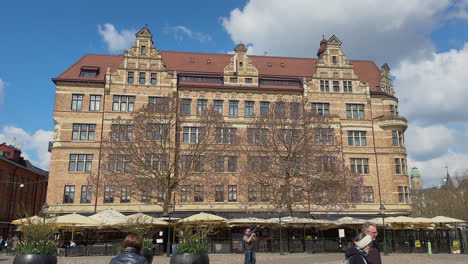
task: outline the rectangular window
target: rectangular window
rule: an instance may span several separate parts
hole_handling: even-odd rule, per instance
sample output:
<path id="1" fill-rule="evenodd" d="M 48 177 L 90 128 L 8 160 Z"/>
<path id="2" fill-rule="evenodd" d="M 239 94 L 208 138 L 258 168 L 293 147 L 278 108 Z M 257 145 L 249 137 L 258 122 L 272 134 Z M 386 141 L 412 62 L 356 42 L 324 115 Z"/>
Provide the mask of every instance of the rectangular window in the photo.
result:
<path id="1" fill-rule="evenodd" d="M 336 157 L 334 156 L 317 156 L 315 159 L 316 164 L 316 168 L 317 172 L 331 172 L 336 166 Z"/>
<path id="2" fill-rule="evenodd" d="M 203 202 L 204 200 L 204 198 L 203 185 L 194 185 L 194 202 Z"/>
<path id="3" fill-rule="evenodd" d="M 223 156 L 217 156 L 215 162 L 215 172 L 224 172 L 224 167 L 225 157 Z"/>
<path id="4" fill-rule="evenodd" d="M 364 202 L 368 203 L 372 203 L 374 202 L 374 198 L 373 187 L 371 186 L 365 186 L 364 189 Z"/>
<path id="5" fill-rule="evenodd" d="M 366 137 L 367 133 L 366 131 L 348 131 L 348 145 L 351 146 L 367 146 L 367 141 Z"/>
<path id="6" fill-rule="evenodd" d="M 195 158 L 191 155 L 182 155 L 181 158 L 181 169 L 186 171 L 192 169 L 194 173 L 195 172 L 203 172 L 204 170 L 204 156 L 199 156 L 196 158 Z"/>
<path id="7" fill-rule="evenodd" d="M 203 128 L 195 127 L 183 127 L 183 142 L 188 143 L 198 143 L 203 141 Z"/>
<path id="8" fill-rule="evenodd" d="M 229 103 L 229 115 L 232 116 L 237 116 L 238 114 L 238 105 L 239 101 L 235 100 L 230 100 Z"/>
<path id="9" fill-rule="evenodd" d="M 207 99 L 198 99 L 197 102 L 197 114 L 200 115 L 204 113 L 207 109 Z"/>
<path id="10" fill-rule="evenodd" d="M 72 172 L 90 172 L 92 167 L 93 154 L 70 154 L 69 159 L 69 171 Z"/>
<path id="11" fill-rule="evenodd" d="M 399 203 L 410 203 L 410 196 L 409 187 L 407 186 L 398 186 L 398 191 Z"/>
<path id="12" fill-rule="evenodd" d="M 112 154 L 114 155 L 109 155 L 109 159 L 108 170 L 110 172 L 131 172 L 132 169 L 130 155 L 116 154 Z"/>
<path id="13" fill-rule="evenodd" d="M 191 113 L 191 104 L 192 100 L 190 99 L 181 99 L 181 108 L 180 110 L 181 114 L 186 115 L 190 115 Z"/>
<path id="14" fill-rule="evenodd" d="M 268 113 L 269 109 L 269 104 L 271 103 L 267 102 L 263 101 L 264 102 L 260 102 L 260 114 L 261 116 L 265 116 Z"/>
<path id="15" fill-rule="evenodd" d="M 81 94 L 73 94 L 72 97 L 72 101 L 71 110 L 76 111 L 80 111 L 82 110 L 83 96 L 85 95 Z"/>
<path id="16" fill-rule="evenodd" d="M 237 172 L 237 156 L 229 156 L 228 159 L 228 172 Z"/>
<path id="17" fill-rule="evenodd" d="M 169 132 L 169 129 L 167 124 L 149 123 L 147 125 L 146 134 L 146 138 L 147 140 L 156 141 L 165 141 Z"/>
<path id="18" fill-rule="evenodd" d="M 124 186 L 121 188 L 121 192 L 120 203 L 129 203 L 131 200 L 131 190 L 129 186 Z"/>
<path id="19" fill-rule="evenodd" d="M 364 104 L 346 104 L 346 115 L 348 119 L 361 119 L 361 120 L 365 119 L 364 108 Z"/>
<path id="20" fill-rule="evenodd" d="M 269 202 L 270 198 L 270 186 L 268 185 L 262 185 L 261 188 L 261 201 L 264 202 Z"/>
<path id="21" fill-rule="evenodd" d="M 398 110 L 398 106 L 394 105 L 390 105 L 390 116 L 393 117 L 397 117 L 399 115 Z"/>
<path id="22" fill-rule="evenodd" d="M 74 203 L 75 189 L 75 185 L 65 185 L 64 188 L 64 194 L 63 203 Z"/>
<path id="23" fill-rule="evenodd" d="M 315 130 L 315 134 L 316 144 L 321 145 L 330 145 L 334 144 L 335 135 L 334 133 L 334 129 L 332 128 L 316 128 Z"/>
<path id="24" fill-rule="evenodd" d="M 151 79 L 150 80 L 151 84 L 154 84 L 152 85 L 156 84 L 157 80 L 157 73 L 151 73 L 150 75 Z"/>
<path id="25" fill-rule="evenodd" d="M 300 106 L 300 104 L 296 102 L 292 102 L 289 104 L 290 108 L 290 117 L 295 118 L 293 117 L 297 117 L 299 116 L 301 111 Z"/>
<path id="26" fill-rule="evenodd" d="M 91 185 L 82 185 L 81 192 L 81 196 L 80 203 L 91 203 L 92 187 Z"/>
<path id="27" fill-rule="evenodd" d="M 182 185 L 181 188 L 181 202 L 188 202 L 190 201 L 191 193 L 191 186 L 189 185 Z"/>
<path id="28" fill-rule="evenodd" d="M 135 96 L 118 95 L 114 95 L 113 98 L 113 111 L 128 112 L 133 112 L 134 110 L 134 108 Z"/>
<path id="29" fill-rule="evenodd" d="M 329 92 L 329 81 L 327 80 L 320 80 L 320 91 L 325 92 Z"/>
<path id="30" fill-rule="evenodd" d="M 395 167 L 395 173 L 398 174 L 405 175 L 407 174 L 407 170 L 406 159 L 404 158 L 396 158 L 394 159 Z"/>
<path id="31" fill-rule="evenodd" d="M 279 117 L 284 117 L 286 113 L 285 104 L 284 102 L 276 102 L 275 105 L 276 115 Z"/>
<path id="32" fill-rule="evenodd" d="M 244 115 L 247 116 L 253 116 L 254 114 L 254 102 L 252 101 L 245 101 L 245 108 Z"/>
<path id="33" fill-rule="evenodd" d="M 141 54 L 146 54 L 146 46 L 141 46 Z"/>
<path id="34" fill-rule="evenodd" d="M 169 110 L 169 98 L 167 97 L 156 97 L 150 96 L 152 97 L 148 97 L 148 101 L 150 105 L 155 112 L 162 113 L 167 113 Z"/>
<path id="35" fill-rule="evenodd" d="M 90 97 L 90 101 L 89 110 L 92 111 L 98 111 L 100 110 L 101 96 L 102 95 L 91 95 Z"/>
<path id="36" fill-rule="evenodd" d="M 237 141 L 237 128 L 216 128 L 215 133 L 215 139 L 216 143 L 221 144 L 221 143 L 226 144 L 235 144 Z"/>
<path id="37" fill-rule="evenodd" d="M 314 115 L 325 116 L 329 116 L 330 114 L 329 108 L 330 110 L 330 104 L 328 103 L 311 103 L 311 113 Z"/>
<path id="38" fill-rule="evenodd" d="M 351 170 L 353 173 L 360 174 L 369 174 L 369 165 L 368 158 L 351 158 L 350 161 L 351 166 Z"/>
<path id="39" fill-rule="evenodd" d="M 216 185 L 215 188 L 215 202 L 224 202 L 224 186 L 222 185 Z"/>
<path id="40" fill-rule="evenodd" d="M 145 79 L 146 73 L 144 72 L 140 72 L 139 75 L 139 83 L 141 84 L 145 84 L 146 80 Z"/>
<path id="41" fill-rule="evenodd" d="M 214 100 L 213 103 L 213 109 L 216 113 L 217 112 L 222 115 L 223 113 L 223 100 Z"/>
<path id="42" fill-rule="evenodd" d="M 250 185 L 248 188 L 248 201 L 251 202 L 256 202 L 257 200 L 257 189 L 255 185 Z"/>
<path id="43" fill-rule="evenodd" d="M 237 185 L 228 185 L 228 202 L 236 202 L 237 200 Z"/>
<path id="44" fill-rule="evenodd" d="M 104 188 L 104 203 L 113 203 L 114 201 L 115 187 L 110 185 L 106 185 Z"/>
<path id="45" fill-rule="evenodd" d="M 298 144 L 299 140 L 299 134 L 298 136 L 299 130 L 297 129 L 279 129 L 278 134 L 278 142 L 282 144 L 289 145 L 294 145 Z"/>
<path id="46" fill-rule="evenodd" d="M 72 134 L 72 140 L 81 141 L 94 141 L 95 133 L 95 124 L 78 124 L 74 123 L 73 125 Z"/>
<path id="47" fill-rule="evenodd" d="M 269 130 L 266 128 L 258 129 L 260 128 L 249 128 L 247 129 L 248 143 L 254 145 L 258 144 L 263 145 L 267 144 L 269 140 Z"/>
<path id="48" fill-rule="evenodd" d="M 351 93 L 353 91 L 352 86 L 352 81 L 343 81 L 343 90 L 344 92 L 348 92 Z"/>
<path id="49" fill-rule="evenodd" d="M 150 167 L 156 171 L 165 172 L 167 168 L 166 166 L 167 164 L 167 154 L 165 153 L 151 153 L 146 155 L 145 165 L 149 167 Z"/>
<path id="50" fill-rule="evenodd" d="M 332 62 L 333 64 L 337 64 L 337 56 L 332 56 Z"/>
<path id="51" fill-rule="evenodd" d="M 111 125 L 111 140 L 114 141 L 131 141 L 133 137 L 133 125 L 128 125 L 115 124 Z"/>
<path id="52" fill-rule="evenodd" d="M 333 91 L 336 92 L 340 92 L 339 81 L 333 81 Z"/>
<path id="53" fill-rule="evenodd" d="M 237 83 L 237 79 L 238 81 L 237 77 L 230 77 L 229 80 L 230 83 Z"/>
<path id="54" fill-rule="evenodd" d="M 253 83 L 253 79 L 251 78 L 245 78 L 245 83 Z"/>
<path id="55" fill-rule="evenodd" d="M 404 139 L 403 132 L 394 130 L 393 132 L 392 130 L 392 142 L 393 146 L 399 147 L 398 146 L 404 147 Z"/>
<path id="56" fill-rule="evenodd" d="M 142 190 L 141 197 L 141 202 L 143 203 L 147 203 L 151 201 L 151 190 L 149 186 L 146 186 L 142 188 L 145 190 Z"/>
<path id="57" fill-rule="evenodd" d="M 157 202 L 159 203 L 163 203 L 166 198 L 166 193 L 165 189 L 163 185 L 158 185 L 157 188 L 158 193 L 157 194 Z"/>
<path id="58" fill-rule="evenodd" d="M 128 72 L 127 78 L 127 82 L 130 83 L 132 83 L 133 85 L 134 81 L 134 72 Z"/>

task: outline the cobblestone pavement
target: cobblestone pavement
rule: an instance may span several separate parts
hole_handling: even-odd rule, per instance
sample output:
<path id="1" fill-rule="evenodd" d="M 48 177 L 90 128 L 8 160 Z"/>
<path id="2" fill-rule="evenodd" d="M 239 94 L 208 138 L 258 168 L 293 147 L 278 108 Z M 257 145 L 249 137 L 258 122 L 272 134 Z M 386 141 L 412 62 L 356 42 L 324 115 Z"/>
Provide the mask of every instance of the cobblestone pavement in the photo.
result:
<path id="1" fill-rule="evenodd" d="M 330 264 L 341 264 L 344 258 L 343 254 L 336 253 L 324 254 L 303 254 L 299 253 L 282 256 L 278 254 L 260 253 L 257 256 L 257 263 L 262 264 L 307 264 L 311 263 Z M 429 257 L 427 254 L 392 254 L 388 256 L 382 256 L 384 264 L 468 264 L 468 254 L 462 255 L 436 254 Z M 107 264 L 112 257 L 96 256 L 94 257 L 85 257 L 59 258 L 58 264 Z M 243 264 L 243 255 L 239 254 L 214 254 L 210 256 L 210 264 Z M 169 264 L 169 258 L 164 256 L 156 256 L 152 264 Z M 13 260 L 13 257 L 0 254 L 0 264 L 12 264 Z"/>

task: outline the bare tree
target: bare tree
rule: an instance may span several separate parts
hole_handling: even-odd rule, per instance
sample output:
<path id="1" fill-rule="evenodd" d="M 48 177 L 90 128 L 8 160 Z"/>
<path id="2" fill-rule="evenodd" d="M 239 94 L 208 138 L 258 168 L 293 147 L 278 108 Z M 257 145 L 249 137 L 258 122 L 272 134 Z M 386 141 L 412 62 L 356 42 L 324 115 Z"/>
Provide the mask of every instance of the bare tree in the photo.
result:
<path id="1" fill-rule="evenodd" d="M 289 215 L 292 215 L 295 208 L 309 208 L 313 205 L 324 207 L 338 206 L 345 207 L 359 202 L 359 195 L 362 189 L 362 178 L 357 175 L 353 175 L 345 165 L 340 147 L 341 143 L 336 136 L 334 126 L 339 123 L 325 113 L 308 108 L 309 104 L 302 102 L 292 102 L 288 103 L 280 101 L 269 107 L 269 111 L 263 111 L 258 117 L 254 117 L 243 136 L 243 150 L 245 159 L 241 181 L 249 203 L 264 203 L 274 207 L 278 205 L 285 207 Z"/>
<path id="2" fill-rule="evenodd" d="M 163 213 L 167 214 L 168 205 L 175 200 L 175 192 L 183 182 L 195 177 L 207 181 L 210 174 L 205 172 L 205 163 L 211 164 L 222 147 L 217 142 L 216 131 L 226 126 L 222 117 L 218 112 L 208 109 L 198 109 L 198 116 L 193 119 L 186 117 L 180 113 L 180 100 L 176 93 L 168 97 L 161 97 L 137 110 L 128 118 L 119 118 L 112 120 L 111 131 L 105 138 L 102 145 L 102 164 L 99 178 L 94 174 L 89 181 L 97 186 L 106 200 L 110 194 L 120 197 L 122 203 L 132 198 L 144 203 L 160 204 L 163 208 Z M 202 172 L 203 177 L 196 177 Z"/>

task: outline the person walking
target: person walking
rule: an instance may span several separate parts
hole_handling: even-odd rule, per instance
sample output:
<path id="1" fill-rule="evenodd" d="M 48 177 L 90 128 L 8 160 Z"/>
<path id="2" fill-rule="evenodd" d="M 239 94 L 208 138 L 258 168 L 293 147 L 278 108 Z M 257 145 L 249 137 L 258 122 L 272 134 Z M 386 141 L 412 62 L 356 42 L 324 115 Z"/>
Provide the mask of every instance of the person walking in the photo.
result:
<path id="1" fill-rule="evenodd" d="M 137 234 L 131 233 L 126 236 L 126 237 L 122 245 L 122 249 L 121 253 L 117 256 L 111 259 L 110 264 L 150 264 L 145 257 L 141 255 L 141 253 L 143 246 L 143 238 Z"/>
<path id="2" fill-rule="evenodd" d="M 252 229 L 248 228 L 244 231 L 243 243 L 243 247 L 245 255 L 245 259 L 244 264 L 255 264 L 256 262 L 256 254 L 255 249 L 256 233 L 254 232 L 250 233 Z"/>
<path id="3" fill-rule="evenodd" d="M 0 236 L 0 252 L 2 252 L 5 241 L 4 242 L 3 236 Z"/>
<path id="4" fill-rule="evenodd" d="M 367 260 L 369 264 L 382 264 L 380 250 L 375 242 L 377 238 L 378 235 L 377 228 L 374 224 L 369 223 L 365 223 L 361 228 L 361 232 L 365 234 L 370 235 L 372 239 L 374 242 L 370 251 L 368 255 Z"/>
<path id="5" fill-rule="evenodd" d="M 75 242 L 72 240 L 70 240 L 69 245 L 69 256 L 75 256 L 76 254 L 76 246 L 77 246 Z"/>
<path id="6" fill-rule="evenodd" d="M 367 264 L 369 263 L 367 259 L 368 258 L 368 254 L 371 249 L 373 242 L 371 236 L 363 233 L 359 233 L 354 239 L 353 242 L 354 242 L 354 246 L 347 249 L 345 253 L 345 257 L 346 259 L 344 263 L 353 264 Z"/>
<path id="7" fill-rule="evenodd" d="M 20 241 L 17 236 L 18 235 L 14 234 L 11 240 L 11 253 L 14 255 L 15 252 L 20 242 Z"/>

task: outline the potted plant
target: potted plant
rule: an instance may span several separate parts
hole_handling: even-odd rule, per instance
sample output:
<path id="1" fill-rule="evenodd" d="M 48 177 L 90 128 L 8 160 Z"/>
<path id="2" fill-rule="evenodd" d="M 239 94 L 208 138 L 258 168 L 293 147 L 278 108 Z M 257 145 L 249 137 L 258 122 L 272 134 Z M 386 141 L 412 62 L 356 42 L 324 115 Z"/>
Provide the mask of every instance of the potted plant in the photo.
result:
<path id="1" fill-rule="evenodd" d="M 180 241 L 177 247 L 175 254 L 172 255 L 170 262 L 170 264 L 209 264 L 208 249 L 208 242 L 207 240 L 208 234 L 212 233 L 215 227 L 213 226 L 195 227 L 189 226 L 185 226 L 181 228 L 179 233 Z"/>
<path id="2" fill-rule="evenodd" d="M 48 238 L 53 234 L 53 224 L 38 217 L 29 217 L 22 223 L 21 228 L 24 240 L 20 243 L 15 251 L 15 256 L 13 264 L 57 264 L 56 250 L 55 243 Z"/>
<path id="3" fill-rule="evenodd" d="M 308 235 L 305 238 L 305 250 L 306 252 L 311 254 L 314 253 L 314 242 L 312 238 L 312 236 Z"/>
<path id="4" fill-rule="evenodd" d="M 143 250 L 142 255 L 147 259 L 149 263 L 152 263 L 154 255 L 154 245 L 151 239 L 144 239 L 143 248 Z"/>

